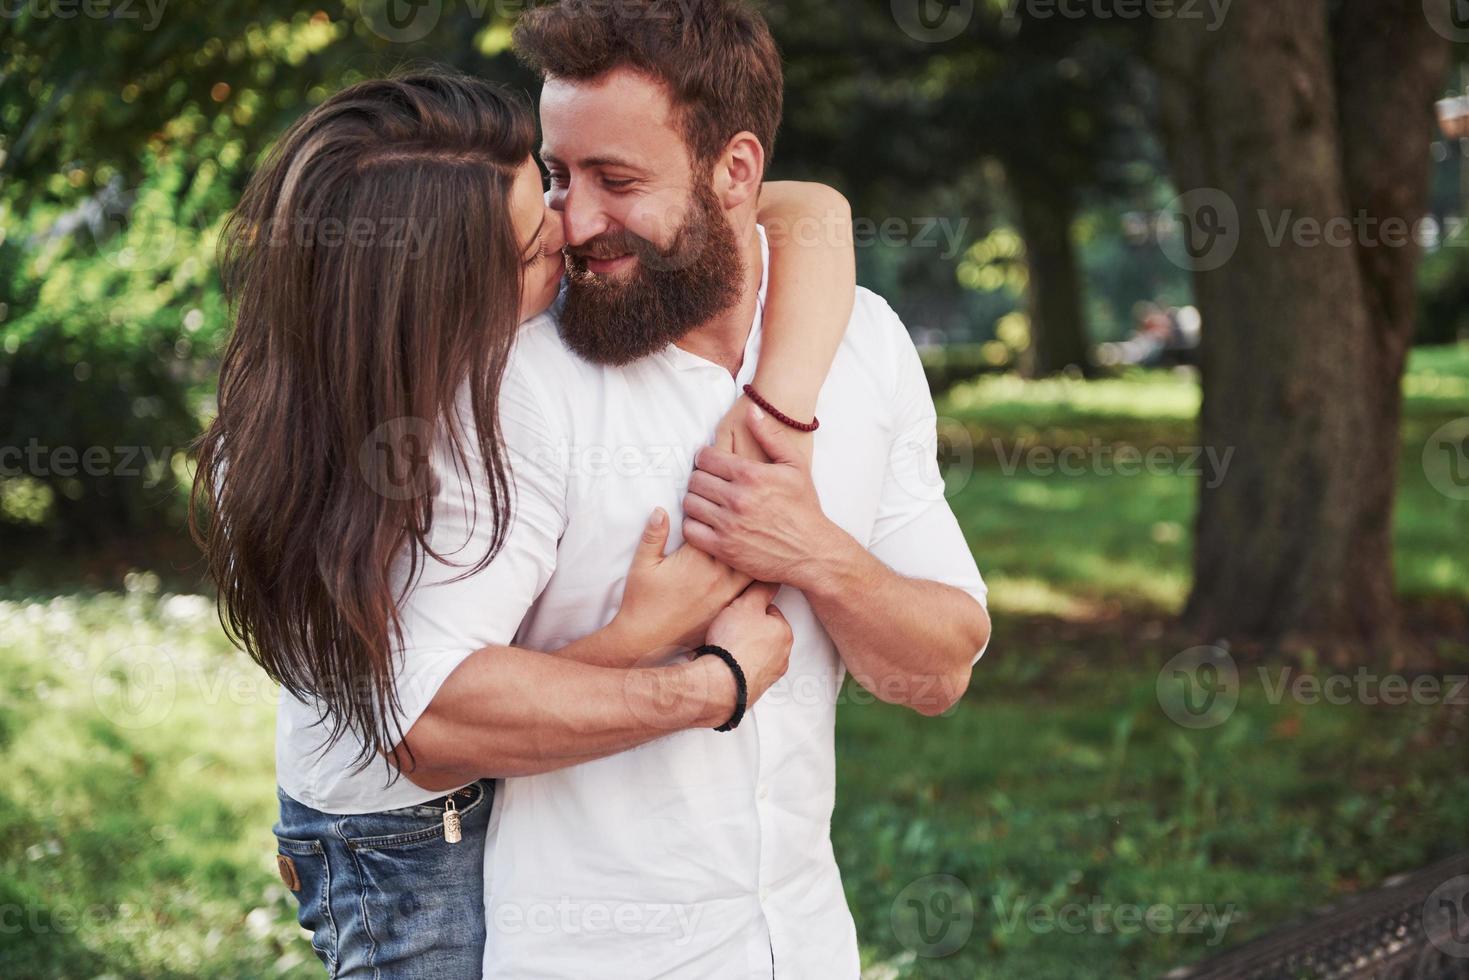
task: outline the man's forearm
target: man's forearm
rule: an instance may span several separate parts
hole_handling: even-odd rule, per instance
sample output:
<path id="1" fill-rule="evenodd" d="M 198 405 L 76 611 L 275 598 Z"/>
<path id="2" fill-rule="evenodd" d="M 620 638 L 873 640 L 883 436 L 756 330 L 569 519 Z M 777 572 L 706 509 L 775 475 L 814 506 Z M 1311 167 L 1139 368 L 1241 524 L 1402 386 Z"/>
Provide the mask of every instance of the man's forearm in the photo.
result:
<path id="1" fill-rule="evenodd" d="M 968 685 L 973 658 L 988 641 L 990 625 L 985 608 L 969 594 L 941 583 L 905 577 L 890 569 L 834 524 L 821 559 L 802 571 L 799 582 L 790 583 L 800 588 L 832 639 L 853 677 L 879 699 L 911 707 L 924 714 L 939 715 L 956 703 Z"/>
<path id="2" fill-rule="evenodd" d="M 565 657 L 510 647 L 488 647 L 472 654 L 443 684 L 429 708 L 408 733 L 403 743 L 417 761 L 414 766 L 401 746 L 397 762 L 415 783 L 428 789 L 450 788 L 476 778 L 527 775 L 546 772 L 611 755 L 683 729 L 718 726 L 729 717 L 735 702 L 734 680 L 724 664 L 710 658 L 660 667 L 624 669 L 594 666 Z"/>

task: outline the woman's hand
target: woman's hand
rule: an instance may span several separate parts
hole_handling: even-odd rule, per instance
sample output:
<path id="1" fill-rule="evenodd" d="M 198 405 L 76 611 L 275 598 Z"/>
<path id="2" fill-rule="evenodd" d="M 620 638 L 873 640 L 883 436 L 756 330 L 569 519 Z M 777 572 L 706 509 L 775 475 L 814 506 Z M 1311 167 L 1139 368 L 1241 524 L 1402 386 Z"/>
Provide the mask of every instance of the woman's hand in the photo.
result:
<path id="1" fill-rule="evenodd" d="M 686 649 L 701 644 L 712 622 L 752 579 L 686 543 L 670 554 L 663 554 L 669 534 L 668 514 L 658 507 L 646 525 L 631 564 L 620 609 L 611 625 L 631 655 L 644 654 L 636 663 L 644 666 L 652 659 L 645 655 L 650 651 L 665 652 L 671 647 Z"/>
<path id="2" fill-rule="evenodd" d="M 749 414 L 754 404 L 747 395 L 742 394 L 721 420 L 716 430 L 714 446 L 758 462 L 770 462 L 769 458 L 749 427 Z M 791 429 L 787 443 L 802 454 L 809 465 L 813 457 L 814 434 Z"/>

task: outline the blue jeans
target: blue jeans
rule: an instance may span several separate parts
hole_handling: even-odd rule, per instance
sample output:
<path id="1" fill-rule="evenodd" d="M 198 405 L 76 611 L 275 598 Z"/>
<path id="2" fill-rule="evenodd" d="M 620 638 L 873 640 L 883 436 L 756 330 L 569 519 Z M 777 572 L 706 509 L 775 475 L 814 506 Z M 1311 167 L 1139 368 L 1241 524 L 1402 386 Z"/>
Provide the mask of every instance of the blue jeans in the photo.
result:
<path id="1" fill-rule="evenodd" d="M 299 903 L 298 921 L 313 934 L 312 945 L 331 978 L 390 980 L 427 977 L 452 979 L 480 977 L 486 932 L 483 908 L 483 859 L 495 784 L 485 779 L 451 794 L 461 818 L 462 841 L 451 844 L 444 840 L 443 816 L 449 796 L 406 808 L 366 814 L 344 815 L 322 813 L 278 791 L 281 818 L 276 827 L 280 873 Z"/>

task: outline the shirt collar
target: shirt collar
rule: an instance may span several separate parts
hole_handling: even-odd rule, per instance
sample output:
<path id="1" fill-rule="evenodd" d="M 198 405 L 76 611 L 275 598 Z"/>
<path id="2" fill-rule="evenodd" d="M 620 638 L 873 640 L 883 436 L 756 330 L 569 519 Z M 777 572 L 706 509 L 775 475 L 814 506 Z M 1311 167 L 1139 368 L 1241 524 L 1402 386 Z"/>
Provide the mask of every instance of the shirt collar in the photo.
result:
<path id="1" fill-rule="evenodd" d="M 762 225 L 757 224 L 756 228 L 759 238 L 761 254 L 760 281 L 757 293 L 757 301 L 750 331 L 745 344 L 743 360 L 736 379 L 741 386 L 752 380 L 760 351 L 763 322 L 763 311 L 768 291 L 769 273 L 769 245 L 766 231 Z M 680 370 L 706 369 L 719 366 L 670 342 L 660 353 L 670 365 Z"/>

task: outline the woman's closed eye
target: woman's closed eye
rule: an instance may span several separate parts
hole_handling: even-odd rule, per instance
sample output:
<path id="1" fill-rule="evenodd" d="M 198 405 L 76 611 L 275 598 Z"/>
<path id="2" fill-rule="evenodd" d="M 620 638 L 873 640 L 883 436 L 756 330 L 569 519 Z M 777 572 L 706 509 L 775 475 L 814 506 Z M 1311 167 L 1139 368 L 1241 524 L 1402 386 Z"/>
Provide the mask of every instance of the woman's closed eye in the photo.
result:
<path id="1" fill-rule="evenodd" d="M 546 243 L 544 235 L 537 236 L 537 238 L 531 253 L 523 259 L 523 266 L 530 267 L 546 256 Z"/>

